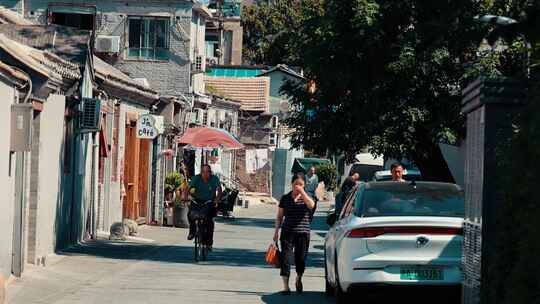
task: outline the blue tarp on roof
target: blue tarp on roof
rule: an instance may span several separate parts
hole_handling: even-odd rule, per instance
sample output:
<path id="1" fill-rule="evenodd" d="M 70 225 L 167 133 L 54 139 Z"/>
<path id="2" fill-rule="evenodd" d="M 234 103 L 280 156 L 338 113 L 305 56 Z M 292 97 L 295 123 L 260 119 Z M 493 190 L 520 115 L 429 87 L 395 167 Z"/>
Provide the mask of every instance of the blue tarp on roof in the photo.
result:
<path id="1" fill-rule="evenodd" d="M 255 77 L 261 73 L 263 69 L 252 69 L 232 68 L 228 68 L 212 67 L 207 71 L 207 75 L 209 76 L 218 77 Z"/>

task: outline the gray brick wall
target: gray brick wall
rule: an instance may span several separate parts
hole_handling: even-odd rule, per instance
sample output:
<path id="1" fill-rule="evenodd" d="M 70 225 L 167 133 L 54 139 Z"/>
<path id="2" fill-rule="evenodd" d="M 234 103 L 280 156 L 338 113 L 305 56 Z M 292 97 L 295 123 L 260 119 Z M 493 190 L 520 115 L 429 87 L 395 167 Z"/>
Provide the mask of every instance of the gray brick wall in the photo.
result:
<path id="1" fill-rule="evenodd" d="M 117 56 L 110 56 L 104 59 L 133 78 L 146 78 L 152 88 L 164 95 L 172 95 L 177 96 L 189 93 L 191 65 L 189 56 L 190 52 L 191 33 L 192 3 L 187 0 L 146 1 L 140 0 L 128 0 L 120 2 L 101 0 L 95 1 L 97 10 L 96 21 L 96 31 L 98 35 L 113 35 L 121 37 L 121 46 L 122 52 Z M 170 17 L 171 22 L 170 31 L 170 58 L 166 61 L 146 61 L 125 59 L 125 49 L 127 36 L 128 16 L 142 16 L 151 14 L 155 16 Z M 42 23 L 46 23 L 46 11 L 48 4 L 59 1 L 35 0 L 27 0 L 26 18 Z M 70 3 L 82 4 L 87 2 L 80 0 L 74 0 Z"/>
<path id="2" fill-rule="evenodd" d="M 191 16 L 182 16 L 178 18 L 173 18 L 170 30 L 170 59 L 167 61 L 135 61 L 127 59 L 121 59 L 116 62 L 115 66 L 133 78 L 147 78 L 152 88 L 165 95 L 178 95 L 178 93 L 185 94 L 189 92 L 190 78 L 190 61 L 189 57 L 190 43 L 190 37 L 189 37 L 191 20 Z"/>

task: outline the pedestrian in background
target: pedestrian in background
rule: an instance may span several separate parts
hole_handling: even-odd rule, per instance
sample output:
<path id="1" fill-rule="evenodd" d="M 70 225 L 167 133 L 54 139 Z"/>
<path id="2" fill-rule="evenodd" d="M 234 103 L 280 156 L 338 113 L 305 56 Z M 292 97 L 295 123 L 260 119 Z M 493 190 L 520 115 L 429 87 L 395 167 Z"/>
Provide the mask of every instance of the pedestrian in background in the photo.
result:
<path id="1" fill-rule="evenodd" d="M 319 179 L 316 173 L 316 168 L 313 166 L 311 166 L 306 177 L 306 182 L 305 189 L 308 194 L 315 200 L 317 200 L 316 193 L 319 183 Z"/>
<path id="2" fill-rule="evenodd" d="M 353 176 L 351 176 L 346 178 L 342 185 L 340 189 L 340 192 L 336 195 L 335 202 L 335 213 L 338 218 L 340 214 L 343 206 L 344 205 L 347 198 L 351 191 L 356 185 L 357 184 Z"/>
<path id="3" fill-rule="evenodd" d="M 292 191 L 282 197 L 280 201 L 275 225 L 274 242 L 280 241 L 281 247 L 281 269 L 280 274 L 283 280 L 284 288 L 282 292 L 283 295 L 290 295 L 289 281 L 291 268 L 291 263 L 294 259 L 297 274 L 296 279 L 295 286 L 298 293 L 303 291 L 302 277 L 306 267 L 306 260 L 308 252 L 311 232 L 310 225 L 311 221 L 312 211 L 315 207 L 315 203 L 313 199 L 304 188 L 306 183 L 304 174 L 295 174 L 292 179 Z"/>
<path id="4" fill-rule="evenodd" d="M 310 195 L 313 200 L 315 204 L 315 207 L 311 210 L 310 221 L 312 221 L 314 216 L 314 214 L 317 208 L 318 198 L 316 194 L 317 189 L 319 185 L 319 179 L 316 173 L 316 168 L 313 166 L 311 166 L 305 179 L 305 188 L 306 192 Z"/>

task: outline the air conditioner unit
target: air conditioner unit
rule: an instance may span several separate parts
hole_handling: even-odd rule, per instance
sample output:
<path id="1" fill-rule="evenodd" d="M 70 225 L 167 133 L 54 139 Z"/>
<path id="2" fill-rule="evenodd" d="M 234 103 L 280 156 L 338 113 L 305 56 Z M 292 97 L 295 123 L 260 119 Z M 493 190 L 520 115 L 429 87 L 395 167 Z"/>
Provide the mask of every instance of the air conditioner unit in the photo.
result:
<path id="1" fill-rule="evenodd" d="M 84 133 L 90 133 L 99 131 L 100 127 L 100 120 L 101 100 L 93 98 L 83 98 L 82 103 L 82 110 L 79 115 L 78 119 L 79 123 L 79 132 Z"/>
<path id="2" fill-rule="evenodd" d="M 99 53 L 119 53 L 120 49 L 120 37 L 118 36 L 110 36 L 100 35 L 96 37 L 95 46 L 95 51 Z"/>
<path id="3" fill-rule="evenodd" d="M 197 109 L 193 109 L 193 111 L 191 114 L 191 123 L 202 125 L 203 121 L 204 111 L 203 109 L 195 108 Z"/>

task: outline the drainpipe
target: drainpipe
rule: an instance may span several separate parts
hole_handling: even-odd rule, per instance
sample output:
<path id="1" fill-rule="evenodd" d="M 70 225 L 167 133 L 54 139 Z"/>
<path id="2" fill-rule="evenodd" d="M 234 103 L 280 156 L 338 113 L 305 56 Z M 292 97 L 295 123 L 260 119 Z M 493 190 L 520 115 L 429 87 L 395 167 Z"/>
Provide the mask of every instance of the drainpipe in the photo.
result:
<path id="1" fill-rule="evenodd" d="M 100 145 L 96 141 L 97 133 L 92 133 L 92 146 L 91 175 L 91 206 L 90 219 L 91 227 L 90 236 L 93 240 L 97 239 L 97 228 L 96 226 L 97 222 L 96 218 L 97 214 L 96 209 L 96 197 L 97 199 L 96 190 L 97 185 L 96 170 L 96 162 L 97 152 L 96 152 Z"/>

